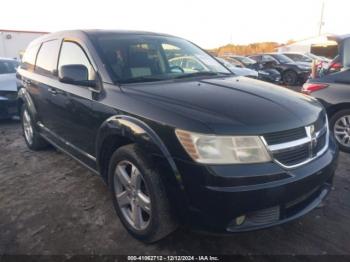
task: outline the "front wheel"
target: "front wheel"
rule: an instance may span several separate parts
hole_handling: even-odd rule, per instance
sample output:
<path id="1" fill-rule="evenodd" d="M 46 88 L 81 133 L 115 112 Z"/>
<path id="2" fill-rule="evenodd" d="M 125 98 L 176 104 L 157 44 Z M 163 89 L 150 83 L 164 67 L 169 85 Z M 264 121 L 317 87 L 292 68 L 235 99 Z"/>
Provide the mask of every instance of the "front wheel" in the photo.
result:
<path id="1" fill-rule="evenodd" d="M 347 109 L 339 111 L 332 116 L 330 120 L 330 127 L 333 132 L 335 138 L 338 143 L 340 149 L 345 152 L 350 152 L 350 109 Z"/>
<path id="2" fill-rule="evenodd" d="M 283 74 L 283 82 L 287 85 L 293 86 L 297 84 L 298 78 L 298 76 L 296 72 L 289 70 L 284 73 Z"/>
<path id="3" fill-rule="evenodd" d="M 125 227 L 135 238 L 148 243 L 154 242 L 164 237 L 176 229 L 176 224 L 171 214 L 168 200 L 166 195 L 164 186 L 160 178 L 160 174 L 157 170 L 136 145 L 133 144 L 122 147 L 115 151 L 111 158 L 109 169 L 109 184 L 111 188 L 114 206 L 121 221 Z"/>

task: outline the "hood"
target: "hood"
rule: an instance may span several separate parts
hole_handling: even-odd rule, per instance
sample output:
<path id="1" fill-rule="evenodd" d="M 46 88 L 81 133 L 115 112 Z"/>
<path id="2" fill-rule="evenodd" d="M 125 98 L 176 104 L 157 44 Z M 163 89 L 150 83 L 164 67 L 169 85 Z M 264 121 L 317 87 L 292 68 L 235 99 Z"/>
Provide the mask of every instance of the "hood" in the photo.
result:
<path id="1" fill-rule="evenodd" d="M 16 76 L 15 74 L 0 74 L 0 91 L 17 91 Z"/>
<path id="2" fill-rule="evenodd" d="M 316 99 L 288 90 L 285 88 L 244 77 L 228 77 L 224 78 L 206 79 L 194 81 L 180 81 L 151 83 L 139 85 L 130 85 L 122 87 L 123 91 L 136 96 L 144 102 L 151 103 L 159 108 L 160 107 L 169 112 L 168 121 L 181 115 L 192 121 L 199 121 L 207 125 L 214 133 L 223 135 L 234 134 L 256 135 L 285 130 L 308 125 L 317 120 L 323 109 Z M 164 115 L 163 111 L 158 115 Z"/>

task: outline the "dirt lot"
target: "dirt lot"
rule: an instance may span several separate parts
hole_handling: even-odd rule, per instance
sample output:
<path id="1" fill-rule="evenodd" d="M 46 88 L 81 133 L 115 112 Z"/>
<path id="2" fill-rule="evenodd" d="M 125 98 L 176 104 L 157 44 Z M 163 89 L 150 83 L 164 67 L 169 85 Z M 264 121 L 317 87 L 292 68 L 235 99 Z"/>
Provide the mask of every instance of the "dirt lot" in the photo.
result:
<path id="1" fill-rule="evenodd" d="M 109 194 L 101 179 L 62 153 L 52 149 L 40 152 L 32 152 L 28 150 L 21 135 L 20 126 L 17 121 L 0 122 L 0 260 L 2 254 L 147 254 L 151 255 L 162 254 L 324 254 L 350 254 L 350 155 L 342 154 L 336 176 L 334 189 L 322 208 L 317 209 L 300 220 L 274 228 L 256 232 L 238 234 L 227 237 L 207 236 L 181 229 L 159 243 L 152 245 L 145 245 L 135 240 L 125 231 L 114 212 Z"/>

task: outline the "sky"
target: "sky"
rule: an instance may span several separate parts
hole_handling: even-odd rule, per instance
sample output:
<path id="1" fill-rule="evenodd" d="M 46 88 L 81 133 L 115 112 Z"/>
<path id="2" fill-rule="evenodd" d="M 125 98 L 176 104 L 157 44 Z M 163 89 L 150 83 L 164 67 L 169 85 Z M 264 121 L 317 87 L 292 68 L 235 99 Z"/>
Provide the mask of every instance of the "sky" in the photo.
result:
<path id="1" fill-rule="evenodd" d="M 171 34 L 185 38 L 204 48 L 215 48 L 229 43 L 244 44 L 255 42 L 272 41 L 284 43 L 291 39 L 298 40 L 318 35 L 322 1 L 325 2 L 323 33 L 345 34 L 350 33 L 349 20 L 350 0 L 201 0 L 123 0 L 84 0 L 6 0 L 1 3 L 0 29 L 43 31 L 50 32 L 71 29 L 120 29 L 150 31 Z"/>

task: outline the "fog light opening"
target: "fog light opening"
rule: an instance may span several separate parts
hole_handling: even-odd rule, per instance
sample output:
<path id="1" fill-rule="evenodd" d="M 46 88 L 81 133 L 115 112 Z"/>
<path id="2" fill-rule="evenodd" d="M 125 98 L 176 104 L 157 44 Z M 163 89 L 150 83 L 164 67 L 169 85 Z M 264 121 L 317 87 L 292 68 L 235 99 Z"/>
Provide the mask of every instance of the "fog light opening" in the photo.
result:
<path id="1" fill-rule="evenodd" d="M 240 215 L 242 216 L 237 217 L 235 220 L 236 225 L 238 226 L 242 225 L 245 221 L 246 220 L 246 216 L 244 215 Z"/>

